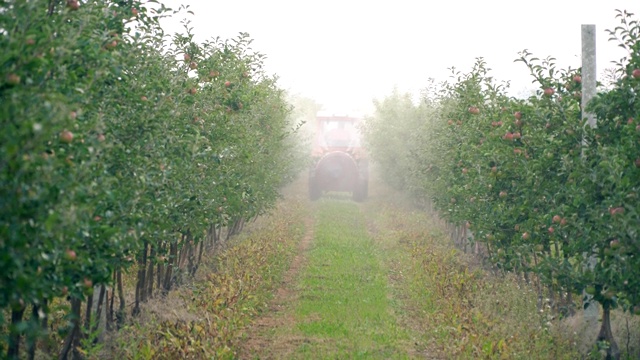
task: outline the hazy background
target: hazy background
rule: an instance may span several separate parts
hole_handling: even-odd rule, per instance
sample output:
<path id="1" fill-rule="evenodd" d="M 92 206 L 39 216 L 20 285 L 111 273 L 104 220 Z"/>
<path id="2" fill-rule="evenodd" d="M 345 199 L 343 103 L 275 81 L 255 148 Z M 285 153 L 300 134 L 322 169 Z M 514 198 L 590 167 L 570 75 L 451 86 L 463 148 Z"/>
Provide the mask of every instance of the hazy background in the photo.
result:
<path id="1" fill-rule="evenodd" d="M 191 19 L 197 41 L 217 36 L 228 38 L 237 36 L 239 32 L 247 32 L 254 40 L 253 49 L 267 55 L 266 71 L 279 76 L 279 85 L 291 93 L 314 99 L 330 112 L 368 113 L 372 107 L 372 99 L 383 97 L 395 88 L 416 93 L 427 84 L 428 79 L 444 80 L 451 74 L 447 69 L 453 66 L 467 72 L 477 57 L 484 57 L 497 80 L 511 80 L 513 95 L 527 94 L 532 88 L 530 75 L 522 63 L 513 63 L 519 51 L 526 49 L 541 58 L 553 55 L 561 66 L 580 67 L 581 24 L 596 24 L 598 73 L 609 67 L 612 60 L 619 60 L 624 54 L 617 44 L 609 41 L 605 29 L 612 29 L 620 23 L 615 17 L 615 9 L 625 9 L 640 16 L 640 0 L 600 0 L 476 1 L 462 0 L 436 1 L 398 0 L 391 1 L 329 0 L 320 1 L 266 0 L 207 1 L 203 0 L 163 0 L 166 5 L 175 9 L 181 4 L 187 5 L 196 15 L 182 14 L 162 23 L 166 31 L 182 30 L 181 19 Z"/>

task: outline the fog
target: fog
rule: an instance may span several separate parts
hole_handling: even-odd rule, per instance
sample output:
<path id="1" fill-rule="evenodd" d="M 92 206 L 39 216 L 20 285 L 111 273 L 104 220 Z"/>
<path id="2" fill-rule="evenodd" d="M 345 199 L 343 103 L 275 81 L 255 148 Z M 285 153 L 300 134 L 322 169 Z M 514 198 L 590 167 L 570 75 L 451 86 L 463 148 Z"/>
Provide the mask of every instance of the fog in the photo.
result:
<path id="1" fill-rule="evenodd" d="M 327 111 L 356 114 L 369 113 L 372 109 L 372 99 L 385 97 L 394 87 L 417 95 L 431 77 L 438 81 L 446 80 L 452 66 L 463 71 L 469 70 L 477 57 L 484 57 L 497 80 L 510 80 L 512 96 L 525 95 L 533 89 L 528 71 L 522 63 L 514 63 L 519 51 L 526 49 L 541 58 L 554 55 L 560 67 L 580 67 L 580 38 L 581 24 L 596 24 L 598 73 L 625 55 L 615 42 L 609 42 L 605 29 L 612 29 L 619 24 L 615 16 L 615 9 L 625 9 L 634 13 L 640 12 L 640 0 L 583 1 L 571 0 L 540 0 L 533 2 L 507 1 L 452 1 L 432 2 L 409 0 L 383 1 L 303 1 L 281 0 L 194 1 L 164 0 L 165 5 L 177 9 L 180 4 L 187 4 L 194 15 L 184 13 L 163 21 L 163 26 L 167 32 L 182 31 L 181 19 L 186 18 L 190 20 L 198 41 L 213 37 L 232 38 L 245 31 L 254 39 L 253 49 L 267 56 L 266 71 L 279 77 L 279 86 L 292 93 L 313 99 Z"/>

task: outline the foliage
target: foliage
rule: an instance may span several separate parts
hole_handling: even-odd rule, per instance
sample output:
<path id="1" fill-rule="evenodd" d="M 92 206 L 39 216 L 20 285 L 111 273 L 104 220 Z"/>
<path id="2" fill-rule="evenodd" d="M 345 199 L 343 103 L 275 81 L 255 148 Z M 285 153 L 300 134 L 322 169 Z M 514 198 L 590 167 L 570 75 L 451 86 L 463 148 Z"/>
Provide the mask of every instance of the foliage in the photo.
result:
<path id="1" fill-rule="evenodd" d="M 452 79 L 417 106 L 398 100 L 395 94 L 377 108 L 377 121 L 371 122 L 367 140 L 384 169 L 398 184 L 432 200 L 444 218 L 455 224 L 465 225 L 472 230 L 476 240 L 485 244 L 491 260 L 499 268 L 525 274 L 534 273 L 540 281 L 561 296 L 554 305 L 565 314 L 571 313 L 572 294 L 579 294 L 584 290 L 603 306 L 605 317 L 599 339 L 610 342 L 609 356 L 616 357 L 617 350 L 608 323 L 609 310 L 618 306 L 636 312 L 640 311 L 639 215 L 640 153 L 639 130 L 640 106 L 637 97 L 640 87 L 640 26 L 628 12 L 618 12 L 622 25 L 610 33 L 629 51 L 630 56 L 618 63 L 617 80 L 609 89 L 603 89 L 587 108 L 597 114 L 598 127 L 590 129 L 581 118 L 581 93 L 582 79 L 580 69 L 557 70 L 554 58 L 538 59 L 525 50 L 517 61 L 522 62 L 529 70 L 539 88 L 536 94 L 525 100 L 507 97 L 506 86 L 493 80 L 482 58 L 467 75 L 453 70 Z M 388 142 L 403 141 L 408 133 L 416 134 L 405 148 L 384 149 L 377 140 L 384 134 Z M 424 113 L 423 121 L 416 121 L 409 113 Z M 407 109 L 389 115 L 388 109 L 394 106 Z M 397 165 L 389 166 L 389 159 L 399 159 L 403 172 Z M 392 123 L 399 123 L 410 128 L 396 129 Z"/>
<path id="2" fill-rule="evenodd" d="M 138 284 L 145 284 L 145 267 L 159 264 L 171 269 L 185 252 L 191 254 L 206 238 L 207 229 L 236 225 L 270 210 L 278 197 L 278 189 L 298 172 L 300 160 L 294 151 L 295 143 L 285 95 L 262 67 L 263 55 L 251 51 L 249 37 L 245 33 L 232 40 L 213 39 L 200 44 L 193 41 L 191 28 L 169 40 L 157 22 L 171 11 L 155 1 L 88 1 L 38 1 L 0 3 L 0 65 L 0 119 L 3 130 L 0 136 L 0 309 L 11 312 L 12 320 L 0 316 L 0 328 L 8 328 L 2 334 L 1 349 L 16 357 L 20 334 L 26 334 L 31 348 L 52 300 L 64 296 L 82 302 L 92 297 L 94 284 L 112 284 L 116 273 L 137 262 L 139 271 Z M 22 320 L 26 307 L 38 310 L 30 322 Z M 145 298 L 143 290 L 136 294 L 136 305 Z"/>

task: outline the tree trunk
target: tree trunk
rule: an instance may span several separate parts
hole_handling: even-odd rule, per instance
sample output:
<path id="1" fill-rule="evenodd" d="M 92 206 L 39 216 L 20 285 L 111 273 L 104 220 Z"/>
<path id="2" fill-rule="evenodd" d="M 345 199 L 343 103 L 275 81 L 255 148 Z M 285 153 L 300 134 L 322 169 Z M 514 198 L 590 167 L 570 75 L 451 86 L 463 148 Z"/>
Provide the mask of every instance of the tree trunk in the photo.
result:
<path id="1" fill-rule="evenodd" d="M 169 292 L 171 288 L 171 284 L 173 269 L 175 263 L 177 259 L 177 253 L 178 243 L 170 243 L 169 245 L 170 249 L 170 253 L 168 263 L 166 267 L 163 288 L 163 295 L 165 295 Z"/>
<path id="2" fill-rule="evenodd" d="M 32 336 L 27 338 L 28 354 L 28 360 L 35 360 L 35 353 L 37 341 L 39 334 L 35 334 Z M 38 319 L 39 315 L 38 315 L 40 308 L 37 304 L 32 304 L 32 313 L 30 321 L 34 324 L 38 324 L 39 323 Z"/>
<path id="3" fill-rule="evenodd" d="M 205 247 L 205 242 L 201 242 L 200 245 L 197 261 L 193 275 L 195 275 L 195 273 L 199 267 L 201 263 L 203 252 L 203 251 Z"/>
<path id="4" fill-rule="evenodd" d="M 114 313 L 115 292 L 113 286 L 110 291 L 107 291 L 106 298 L 107 296 L 108 305 L 107 303 L 108 309 L 106 319 L 106 327 L 107 331 L 111 331 L 113 329 Z M 114 280 L 114 284 L 115 286 L 115 282 Z M 111 295 L 110 299 L 109 295 Z"/>
<path id="5" fill-rule="evenodd" d="M 606 354 L 606 360 L 620 360 L 620 352 L 611 330 L 610 317 L 610 310 L 611 304 L 606 300 L 603 304 L 603 314 L 601 326 L 597 341 L 607 341 L 609 345 Z"/>
<path id="6" fill-rule="evenodd" d="M 164 261 L 158 261 L 156 273 L 157 281 L 157 285 L 155 286 L 159 289 L 162 289 L 163 285 L 163 278 L 164 280 L 163 274 L 165 266 L 164 265 Z M 164 241 L 162 241 L 157 252 L 157 254 L 164 256 L 165 252 L 165 246 Z"/>
<path id="7" fill-rule="evenodd" d="M 41 321 L 41 328 L 45 334 L 48 332 L 48 322 L 49 318 L 48 315 L 49 311 L 48 306 L 48 300 L 44 299 L 46 300 L 42 300 L 42 304 L 41 307 L 43 310 L 43 317 Z M 42 343 L 42 350 L 45 354 L 50 355 L 51 353 L 51 344 L 50 339 L 45 337 L 43 342 Z"/>
<path id="8" fill-rule="evenodd" d="M 91 332 L 95 332 L 98 328 L 100 324 L 102 316 L 103 308 L 103 302 L 106 295 L 106 286 L 102 285 L 101 284 L 100 289 L 96 311 L 96 318 L 95 323 L 92 329 L 91 328 Z"/>
<path id="9" fill-rule="evenodd" d="M 540 278 L 539 276 L 536 276 L 536 281 L 535 281 L 537 296 L 537 309 L 540 311 L 542 308 L 542 298 L 543 300 Z M 537 256 L 535 252 L 533 254 L 534 263 L 534 267 L 536 267 L 537 269 L 538 263 Z"/>
<path id="10" fill-rule="evenodd" d="M 179 269 L 183 268 L 184 262 L 186 258 L 186 254 L 189 243 L 188 233 L 184 233 L 181 237 L 181 246 L 182 244 L 180 251 L 179 250 L 178 260 L 175 267 Z"/>
<path id="11" fill-rule="evenodd" d="M 117 328 L 119 329 L 123 324 L 125 320 L 125 300 L 122 282 L 122 273 L 120 269 L 117 272 L 117 288 L 119 300 L 119 309 L 116 315 Z"/>
<path id="12" fill-rule="evenodd" d="M 79 332 L 80 326 L 80 312 L 82 303 L 80 299 L 71 298 L 70 303 L 71 301 L 71 322 L 72 328 L 71 330 L 65 339 L 63 346 L 58 358 L 60 360 L 64 360 L 68 359 L 68 355 L 74 344 Z"/>
<path id="13" fill-rule="evenodd" d="M 156 246 L 151 245 L 150 247 L 149 266 L 147 272 L 147 283 L 145 291 L 146 291 L 146 298 L 151 299 L 153 296 L 154 273 L 154 264 L 153 262 L 156 256 Z"/>
<path id="14" fill-rule="evenodd" d="M 16 333 L 14 329 L 10 330 L 8 346 L 7 354 L 7 358 L 11 360 L 15 360 L 19 359 L 21 335 L 20 331 Z M 18 323 L 22 321 L 25 310 L 24 305 L 18 310 L 11 310 L 11 327 L 14 328 L 16 327 Z"/>
<path id="15" fill-rule="evenodd" d="M 220 241 L 220 237 L 222 229 L 222 226 L 220 225 L 215 225 L 213 231 L 213 244 L 214 244 L 213 248 L 215 249 L 218 245 Z"/>
<path id="16" fill-rule="evenodd" d="M 132 310 L 132 315 L 135 316 L 140 313 L 140 303 L 145 301 L 146 297 L 145 298 L 146 283 L 145 279 L 146 271 L 146 264 L 148 248 L 148 242 L 145 240 L 143 243 L 143 248 L 139 256 L 137 280 L 135 294 L 135 302 L 134 307 Z"/>
<path id="17" fill-rule="evenodd" d="M 191 277 L 195 272 L 194 273 L 195 263 L 195 252 L 196 242 L 191 235 L 190 231 L 189 234 L 189 246 L 187 255 L 188 263 L 187 268 L 187 272 Z"/>
<path id="18" fill-rule="evenodd" d="M 91 329 L 92 310 L 93 302 L 93 294 L 92 294 L 87 297 L 87 302 L 85 316 L 85 329 Z"/>

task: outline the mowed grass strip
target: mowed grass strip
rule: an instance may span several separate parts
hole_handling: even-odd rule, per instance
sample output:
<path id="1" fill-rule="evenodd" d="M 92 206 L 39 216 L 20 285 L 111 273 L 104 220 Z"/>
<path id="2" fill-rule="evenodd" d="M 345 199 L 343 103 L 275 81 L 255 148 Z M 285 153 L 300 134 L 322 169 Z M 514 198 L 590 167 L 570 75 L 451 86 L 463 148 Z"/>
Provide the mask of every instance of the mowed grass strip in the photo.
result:
<path id="1" fill-rule="evenodd" d="M 315 238 L 313 247 L 308 254 L 308 263 L 300 278 L 299 301 L 295 311 L 297 332 L 304 338 L 295 352 L 295 357 L 312 358 L 408 358 L 404 345 L 409 337 L 404 330 L 397 326 L 389 296 L 388 271 L 382 258 L 383 254 L 368 234 L 364 218 L 357 204 L 348 201 L 327 200 L 317 203 Z"/>

